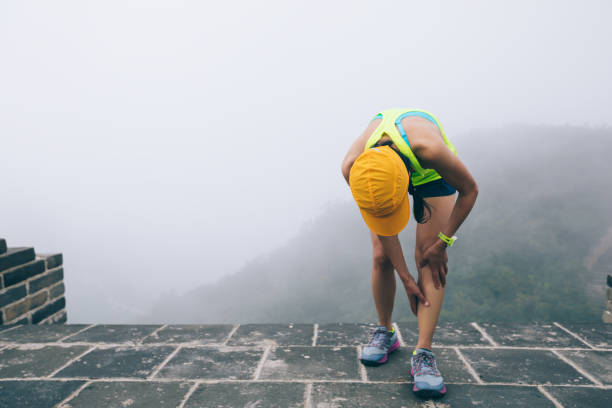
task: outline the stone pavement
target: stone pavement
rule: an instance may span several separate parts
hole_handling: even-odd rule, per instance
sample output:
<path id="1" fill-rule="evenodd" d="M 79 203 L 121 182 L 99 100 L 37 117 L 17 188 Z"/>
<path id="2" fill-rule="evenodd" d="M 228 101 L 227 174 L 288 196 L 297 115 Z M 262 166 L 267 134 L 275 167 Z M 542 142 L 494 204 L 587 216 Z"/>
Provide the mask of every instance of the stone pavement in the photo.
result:
<path id="1" fill-rule="evenodd" d="M 367 342 L 375 326 L 364 324 L 135 325 L 54 325 L 0 326 L 0 408 L 35 407 L 120 407 L 226 408 L 231 407 L 298 407 L 313 408 L 358 407 L 612 407 L 612 324 L 573 324 L 543 323 L 529 324 L 457 323 L 441 324 L 436 330 L 433 350 L 447 385 L 448 394 L 440 400 L 419 400 L 411 393 L 410 356 L 417 339 L 416 322 L 396 324 L 403 347 L 392 355 L 386 365 L 366 368 L 357 361 L 361 346 Z"/>

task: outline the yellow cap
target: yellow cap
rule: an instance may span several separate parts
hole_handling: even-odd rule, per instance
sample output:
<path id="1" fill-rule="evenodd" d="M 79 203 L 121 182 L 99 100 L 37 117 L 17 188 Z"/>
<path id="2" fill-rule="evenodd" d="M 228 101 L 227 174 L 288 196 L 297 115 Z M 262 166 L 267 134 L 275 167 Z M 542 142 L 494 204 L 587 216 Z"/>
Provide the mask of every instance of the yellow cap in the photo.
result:
<path id="1" fill-rule="evenodd" d="M 409 182 L 409 174 L 402 159 L 388 146 L 369 148 L 357 158 L 350 171 L 349 184 L 354 198 L 368 227 L 378 235 L 391 236 L 398 234 L 406 225 L 410 217 L 410 207 L 407 193 Z"/>

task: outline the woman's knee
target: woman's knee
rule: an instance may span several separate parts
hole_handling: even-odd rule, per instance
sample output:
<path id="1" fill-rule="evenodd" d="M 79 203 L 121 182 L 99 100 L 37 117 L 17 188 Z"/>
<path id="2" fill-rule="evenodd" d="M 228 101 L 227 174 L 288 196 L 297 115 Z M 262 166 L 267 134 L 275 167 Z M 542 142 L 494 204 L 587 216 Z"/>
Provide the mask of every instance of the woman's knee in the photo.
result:
<path id="1" fill-rule="evenodd" d="M 385 270 L 393 267 L 391 261 L 385 253 L 384 248 L 378 236 L 371 231 L 372 245 L 372 251 L 373 267 L 380 270 Z"/>
<path id="2" fill-rule="evenodd" d="M 373 261 L 373 265 L 376 267 L 383 268 L 390 262 L 388 257 L 385 255 L 384 251 L 377 251 L 376 248 L 373 252 L 373 256 L 372 257 Z"/>

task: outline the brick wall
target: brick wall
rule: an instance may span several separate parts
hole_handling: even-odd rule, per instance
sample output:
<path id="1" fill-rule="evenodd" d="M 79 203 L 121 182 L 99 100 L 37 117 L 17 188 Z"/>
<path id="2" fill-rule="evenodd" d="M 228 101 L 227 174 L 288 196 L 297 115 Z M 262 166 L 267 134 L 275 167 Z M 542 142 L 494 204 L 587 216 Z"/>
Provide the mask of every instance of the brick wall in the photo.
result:
<path id="1" fill-rule="evenodd" d="M 33 247 L 20 247 L 8 248 L 5 239 L 0 239 L 0 324 L 26 324 L 65 323 L 67 318 L 65 306 L 63 275 L 63 259 L 62 254 L 36 254 Z"/>

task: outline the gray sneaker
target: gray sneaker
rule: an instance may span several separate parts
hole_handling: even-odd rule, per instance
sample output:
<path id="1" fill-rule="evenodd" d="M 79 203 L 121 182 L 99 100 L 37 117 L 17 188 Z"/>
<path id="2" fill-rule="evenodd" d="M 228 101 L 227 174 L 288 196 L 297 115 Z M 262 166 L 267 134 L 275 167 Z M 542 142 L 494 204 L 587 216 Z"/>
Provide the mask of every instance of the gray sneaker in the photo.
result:
<path id="1" fill-rule="evenodd" d="M 413 390 L 416 395 L 426 398 L 432 398 L 441 397 L 446 394 L 446 388 L 442 377 L 437 367 L 434 355 L 430 350 L 424 348 L 420 348 L 413 351 L 411 359 L 411 373 L 414 378 L 414 383 Z"/>
<path id="2" fill-rule="evenodd" d="M 360 358 L 360 360 L 364 365 L 375 366 L 382 364 L 386 362 L 389 354 L 400 347 L 400 343 L 396 331 L 388 331 L 385 326 L 377 326 L 370 341 L 369 341 L 368 345 L 363 348 Z"/>

